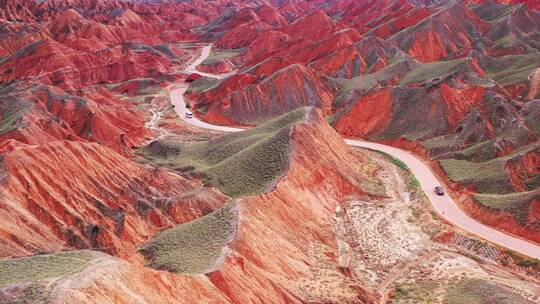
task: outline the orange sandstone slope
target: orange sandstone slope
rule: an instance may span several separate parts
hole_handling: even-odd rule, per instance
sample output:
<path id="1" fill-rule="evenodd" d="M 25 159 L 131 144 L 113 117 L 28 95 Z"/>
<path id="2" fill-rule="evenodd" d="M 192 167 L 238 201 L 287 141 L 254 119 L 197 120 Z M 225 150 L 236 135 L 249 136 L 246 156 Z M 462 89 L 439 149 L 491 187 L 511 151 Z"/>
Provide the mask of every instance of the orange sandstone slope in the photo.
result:
<path id="1" fill-rule="evenodd" d="M 92 87 L 71 93 L 54 86 L 34 85 L 27 83 L 15 83 L 1 89 L 0 103 L 1 117 L 5 120 L 5 124 L 0 135 L 0 140 L 14 139 L 27 144 L 39 144 L 61 139 L 98 142 L 125 155 L 130 155 L 133 147 L 138 146 L 153 135 L 144 125 L 145 119 L 144 113 L 135 110 L 132 104 L 116 97 L 104 87 Z"/>
<path id="2" fill-rule="evenodd" d="M 293 64 L 276 71 L 270 76 L 257 78 L 247 76 L 247 84 L 240 84 L 232 86 L 232 91 L 228 92 L 224 97 L 222 85 L 201 94 L 197 93 L 189 98 L 194 110 L 200 114 L 204 119 L 213 122 L 233 124 L 249 124 L 263 118 L 272 118 L 306 105 L 319 107 L 326 115 L 331 113 L 332 100 L 336 92 L 335 86 L 330 81 L 311 69 L 301 64 Z M 238 74 L 224 81 L 224 84 L 244 76 L 244 74 Z M 256 73 L 256 69 L 245 74 Z M 280 61 L 273 64 L 281 65 Z"/>
<path id="3" fill-rule="evenodd" d="M 189 252 L 201 252 L 209 243 L 207 234 L 197 238 L 197 233 L 204 233 L 193 226 L 182 225 L 158 237 L 143 248 L 143 253 L 156 268 L 203 274 L 233 303 L 304 303 L 308 302 L 327 303 L 372 303 L 378 296 L 366 290 L 343 272 L 339 256 L 334 228 L 336 212 L 345 197 L 355 196 L 364 199 L 386 195 L 376 176 L 376 167 L 367 159 L 356 156 L 340 137 L 324 120 L 320 110 L 311 108 L 302 120 L 280 131 L 287 133 L 290 139 L 289 162 L 282 176 L 262 194 L 239 199 L 220 213 L 213 215 L 213 222 L 218 218 L 223 222 L 219 227 L 230 226 L 222 240 L 215 240 L 221 246 L 213 250 L 219 252 L 204 266 L 175 265 L 175 260 L 182 256 L 184 261 L 192 259 L 185 251 L 186 242 L 173 237 L 177 231 L 191 231 L 195 240 L 201 240 L 200 249 L 192 248 Z"/>
<path id="4" fill-rule="evenodd" d="M 319 111 L 311 110 L 305 122 L 297 125 L 290 131 L 293 142 L 289 167 L 271 191 L 261 195 L 240 200 L 236 206 L 239 212 L 236 236 L 229 245 L 231 251 L 217 271 L 208 274 L 211 281 L 237 303 L 251 302 L 262 294 L 241 278 L 246 277 L 257 278 L 257 286 L 263 290 L 274 290 L 265 294 L 267 302 L 303 303 L 313 300 L 322 302 L 336 300 L 342 303 L 359 303 L 371 301 L 374 297 L 358 286 L 353 284 L 341 290 L 338 288 L 326 298 L 318 293 L 317 287 L 311 290 L 308 286 L 317 286 L 322 279 L 314 274 L 326 258 L 317 257 L 322 246 L 333 267 L 336 281 L 348 282 L 347 278 L 337 272 L 340 266 L 338 259 L 337 243 L 333 228 L 335 213 L 341 201 L 348 195 L 357 195 L 366 198 L 371 189 L 367 186 L 374 182 L 375 176 L 367 174 L 366 160 L 356 159 L 340 137 L 325 123 Z M 323 282 L 319 289 L 326 288 Z"/>
<path id="5" fill-rule="evenodd" d="M 71 248 L 78 249 L 92 248 L 102 250 L 114 255 L 135 261 L 139 259 L 135 251 L 137 246 L 156 234 L 159 230 L 197 218 L 218 208 L 225 202 L 226 197 L 212 190 L 203 188 L 199 182 L 187 179 L 168 171 L 136 163 L 123 157 L 112 150 L 95 143 L 85 143 L 74 141 L 57 141 L 34 145 L 27 145 L 11 140 L 3 143 L 0 149 L 2 164 L 2 176 L 0 208 L 0 257 L 21 256 L 45 252 L 52 252 Z"/>
<path id="6" fill-rule="evenodd" d="M 488 30 L 489 24 L 476 16 L 469 8 L 462 4 L 455 4 L 449 7 L 444 8 L 415 25 L 397 33 L 388 39 L 389 43 L 396 46 L 418 60 L 424 62 L 432 62 L 442 60 L 464 48 L 469 48 L 480 42 L 480 37 Z"/>

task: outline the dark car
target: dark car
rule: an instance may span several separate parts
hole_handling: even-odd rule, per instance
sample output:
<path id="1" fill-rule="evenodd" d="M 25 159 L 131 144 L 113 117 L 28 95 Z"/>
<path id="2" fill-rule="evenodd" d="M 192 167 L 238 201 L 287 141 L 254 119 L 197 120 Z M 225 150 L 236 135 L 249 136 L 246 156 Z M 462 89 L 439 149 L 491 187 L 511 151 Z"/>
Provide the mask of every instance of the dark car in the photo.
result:
<path id="1" fill-rule="evenodd" d="M 444 189 L 442 187 L 438 186 L 436 187 L 435 188 L 435 193 L 440 196 L 444 195 Z"/>

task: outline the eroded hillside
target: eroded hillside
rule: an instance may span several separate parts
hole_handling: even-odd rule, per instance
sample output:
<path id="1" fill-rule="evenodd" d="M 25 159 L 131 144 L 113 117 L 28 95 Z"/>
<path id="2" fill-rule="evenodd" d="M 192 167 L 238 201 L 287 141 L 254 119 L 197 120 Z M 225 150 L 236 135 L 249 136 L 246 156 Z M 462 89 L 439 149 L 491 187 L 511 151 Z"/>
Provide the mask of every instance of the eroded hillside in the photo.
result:
<path id="1" fill-rule="evenodd" d="M 539 261 L 489 243 L 440 219 L 405 164 L 387 155 L 347 145 L 342 136 L 378 141 L 411 150 L 428 160 L 471 216 L 500 229 L 538 242 L 538 77 L 540 14 L 534 1 L 319 1 L 252 1 L 242 0 L 146 1 L 104 0 L 76 1 L 0 1 L 0 303 L 464 303 L 536 303 L 540 300 Z M 199 119 L 213 124 L 245 127 L 245 131 L 230 133 L 200 128 Z M 212 45 L 209 56 L 201 54 Z"/>
<path id="2" fill-rule="evenodd" d="M 320 0 L 308 3 L 283 5 L 276 12 L 289 22 L 267 23 L 249 8 L 223 16 L 201 30 L 207 35 L 220 38 L 214 43 L 212 65 L 227 64 L 227 71 L 237 70 L 236 75 L 220 80 L 198 79 L 189 90 L 190 105 L 202 119 L 219 124 L 255 126 L 266 119 L 305 105 L 318 106 L 338 132 L 345 136 L 389 143 L 407 149 L 414 147 L 425 156 L 456 191 L 463 193 L 462 206 L 481 221 L 538 243 L 538 135 L 537 71 L 539 63 L 540 15 L 535 4 L 488 1 L 452 1 L 448 2 L 412 1 L 339 1 L 326 4 Z M 246 34 L 239 38 L 231 34 L 238 30 Z M 247 14 L 253 19 L 240 19 Z M 506 218 L 500 222 L 493 218 Z"/>

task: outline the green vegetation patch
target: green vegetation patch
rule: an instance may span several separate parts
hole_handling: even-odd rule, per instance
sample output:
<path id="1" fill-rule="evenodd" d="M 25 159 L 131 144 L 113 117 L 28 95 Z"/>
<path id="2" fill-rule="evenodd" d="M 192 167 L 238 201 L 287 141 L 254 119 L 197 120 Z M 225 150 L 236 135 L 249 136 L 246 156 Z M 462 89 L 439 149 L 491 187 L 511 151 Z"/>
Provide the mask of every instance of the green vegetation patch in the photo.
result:
<path id="1" fill-rule="evenodd" d="M 502 195 L 488 194 L 479 194 L 475 195 L 476 200 L 482 204 L 486 206 L 500 210 L 506 210 L 521 206 L 530 202 L 534 199 L 540 199 L 540 189 L 526 192 L 521 192 Z"/>
<path id="2" fill-rule="evenodd" d="M 407 165 L 402 161 L 386 153 L 382 152 L 380 152 L 386 160 L 397 166 L 400 169 L 407 172 L 405 179 L 405 184 L 406 182 L 407 188 L 411 191 L 415 191 L 420 189 L 420 184 L 418 180 L 416 178 L 410 171 Z"/>
<path id="3" fill-rule="evenodd" d="M 220 84 L 222 80 L 213 78 L 205 77 L 201 77 L 203 78 L 196 79 L 195 81 L 191 82 L 187 90 L 185 91 L 188 93 L 200 93 L 208 91 L 215 88 Z"/>
<path id="4" fill-rule="evenodd" d="M 209 55 L 201 64 L 204 65 L 209 65 L 227 59 L 232 58 L 244 52 L 244 49 L 232 49 L 228 50 L 216 51 L 212 50 Z"/>
<path id="5" fill-rule="evenodd" d="M 506 250 L 505 253 L 509 255 L 516 265 L 527 268 L 531 267 L 532 268 L 538 268 L 540 265 L 540 260 L 526 256 L 514 251 L 510 250 Z"/>
<path id="6" fill-rule="evenodd" d="M 457 152 L 457 156 L 461 159 L 465 159 L 470 161 L 477 162 L 487 161 L 496 158 L 497 151 L 496 146 L 497 139 L 491 139 L 490 140 L 484 141 L 470 146 L 464 149 Z"/>
<path id="7" fill-rule="evenodd" d="M 538 63 L 540 60 L 540 52 L 531 53 L 522 55 L 511 55 L 494 58 L 488 57 L 482 63 L 482 68 L 486 69 L 487 76 L 498 82 L 501 85 L 505 86 L 515 84 L 521 82 L 528 82 L 528 76 L 538 67 Z"/>
<path id="8" fill-rule="evenodd" d="M 414 69 L 409 73 L 400 81 L 400 85 L 406 85 L 412 83 L 416 83 L 423 82 L 427 80 L 431 80 L 440 79 L 447 77 L 452 74 L 460 70 L 469 60 L 465 58 L 466 59 L 461 59 L 449 61 L 442 61 L 430 63 L 425 63 L 420 65 Z"/>
<path id="9" fill-rule="evenodd" d="M 28 102 L 18 99 L 13 99 L 15 100 L 10 100 L 5 103 L 8 107 L 1 109 L 0 120 L 0 135 L 5 134 L 13 130 L 24 127 L 24 123 L 21 123 L 21 120 L 24 115 L 31 106 Z"/>
<path id="10" fill-rule="evenodd" d="M 421 303 L 425 304 L 438 303 L 437 297 L 434 293 L 439 287 L 439 283 L 435 282 L 431 282 L 427 282 L 417 283 L 400 283 L 396 284 L 394 288 L 395 292 L 395 296 L 390 303 L 398 304 L 396 303 L 410 303 L 412 304 Z"/>
<path id="11" fill-rule="evenodd" d="M 407 177 L 406 181 L 408 189 L 416 190 L 420 189 L 420 183 L 416 178 L 414 175 L 411 174 Z"/>
<path id="12" fill-rule="evenodd" d="M 540 100 L 536 99 L 526 104 L 526 110 L 524 114 L 524 118 L 527 125 L 533 131 L 535 135 L 540 137 Z"/>
<path id="13" fill-rule="evenodd" d="M 486 193 L 495 193 L 500 194 L 512 191 L 508 175 L 504 167 L 505 161 L 499 158 L 490 161 L 479 163 L 475 163 L 464 160 L 448 159 L 440 160 L 440 163 L 450 179 L 455 182 L 468 183 L 474 185 L 479 192 Z"/>
<path id="14" fill-rule="evenodd" d="M 402 161 L 386 153 L 382 152 L 381 153 L 383 154 L 384 158 L 398 167 L 402 170 L 408 170 L 408 166 Z"/>
<path id="15" fill-rule="evenodd" d="M 455 282 L 451 282 L 446 291 L 443 301 L 444 304 L 461 304 L 465 303 L 470 304 L 507 304 L 524 303 L 524 299 L 513 293 L 508 289 L 494 282 L 478 279 L 473 279 L 468 278 Z"/>
<path id="16" fill-rule="evenodd" d="M 430 138 L 423 142 L 424 147 L 429 150 L 432 154 L 437 155 L 446 152 L 454 150 L 459 147 L 460 141 L 460 137 L 455 134 L 447 134 L 441 136 Z"/>
<path id="17" fill-rule="evenodd" d="M 173 59 L 178 58 L 177 57 L 172 50 L 170 44 L 150 45 L 145 44 L 141 43 L 136 43 L 128 42 L 123 44 L 124 46 L 133 50 L 136 52 L 148 52 L 161 55 L 170 59 Z"/>
<path id="18" fill-rule="evenodd" d="M 339 91 L 333 103 L 333 107 L 336 109 L 344 102 L 348 100 L 353 95 L 352 93 L 356 91 L 368 91 L 380 83 L 384 83 L 392 79 L 405 74 L 410 70 L 410 65 L 414 65 L 400 52 L 398 52 L 390 59 L 392 64 L 374 73 L 357 76 L 350 79 L 335 79 L 339 87 Z"/>
<path id="19" fill-rule="evenodd" d="M 307 108 L 301 108 L 278 117 L 258 127 L 240 132 L 228 134 L 220 138 L 199 144 L 187 144 L 176 142 L 156 141 L 143 149 L 142 153 L 153 162 L 198 176 L 202 176 L 207 184 L 216 187 L 226 194 L 232 197 L 255 195 L 265 191 L 269 184 L 276 181 L 284 172 L 288 166 L 290 146 L 290 127 L 306 117 Z"/>
<path id="20" fill-rule="evenodd" d="M 83 270 L 92 258 L 92 254 L 87 251 L 74 251 L 70 252 L 65 252 L 43 255 L 39 255 L 26 258 L 0 260 L 0 288 L 14 284 L 35 282 L 41 280 L 74 274 Z"/>
<path id="21" fill-rule="evenodd" d="M 134 91 L 128 93 L 136 95 L 155 95 L 159 93 L 163 90 L 159 82 L 152 78 L 135 78 L 137 79 L 132 79 L 124 81 L 119 83 L 109 84 L 106 86 L 111 90 L 119 90 L 123 87 L 134 89 Z"/>
<path id="22" fill-rule="evenodd" d="M 190 222 L 175 227 L 171 229 L 166 230 L 142 246 L 139 250 L 144 256 L 148 266 L 156 269 L 165 270 L 177 273 L 194 275 L 204 273 L 210 270 L 223 254 L 224 247 L 234 238 L 236 227 L 236 217 L 235 202 L 230 202 L 223 207 L 205 216 Z"/>
<path id="23" fill-rule="evenodd" d="M 501 19 L 506 17 L 516 9 L 520 5 L 515 5 L 499 4 L 495 2 L 488 1 L 481 4 L 472 6 L 472 9 L 476 15 L 477 15 L 482 19 L 490 22 L 494 21 L 498 21 Z"/>
<path id="24" fill-rule="evenodd" d="M 526 224 L 527 220 L 529 206 L 532 200 L 536 199 L 540 199 L 540 189 L 531 191 L 515 193 L 506 194 L 502 195 L 490 194 L 477 194 L 474 196 L 477 201 L 483 205 L 492 208 L 499 210 L 508 212 L 514 215 L 522 224 Z"/>

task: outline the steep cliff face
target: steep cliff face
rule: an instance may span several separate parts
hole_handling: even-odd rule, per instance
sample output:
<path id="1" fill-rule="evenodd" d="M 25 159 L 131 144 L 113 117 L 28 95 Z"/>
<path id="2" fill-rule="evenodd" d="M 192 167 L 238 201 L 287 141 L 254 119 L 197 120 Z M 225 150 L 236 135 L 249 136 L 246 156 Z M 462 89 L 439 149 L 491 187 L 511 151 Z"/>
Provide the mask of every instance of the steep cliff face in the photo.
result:
<path id="1" fill-rule="evenodd" d="M 57 141 L 45 144 L 27 145 L 14 141 L 7 141 L 2 146 L 2 168 L 3 180 L 1 190 L 2 200 L 1 207 L 4 220 L 0 226 L 2 236 L 0 256 L 18 256 L 55 251 L 71 248 L 93 248 L 103 250 L 117 256 L 136 261 L 135 247 L 154 235 L 161 229 L 199 217 L 220 207 L 225 202 L 225 196 L 204 188 L 199 182 L 188 180 L 168 171 L 153 168 L 135 163 L 98 144 L 72 141 Z"/>
<path id="2" fill-rule="evenodd" d="M 302 65 L 293 64 L 278 71 L 259 82 L 236 90 L 221 98 L 209 101 L 204 97 L 193 103 L 195 111 L 204 105 L 208 107 L 207 113 L 203 113 L 203 118 L 214 121 L 220 117 L 225 117 L 221 122 L 233 120 L 238 123 L 248 124 L 252 121 L 262 118 L 270 118 L 306 105 L 318 106 L 327 114 L 331 112 L 331 105 L 335 90 L 332 84 L 317 73 Z"/>
<path id="3" fill-rule="evenodd" d="M 384 41 L 375 37 L 368 37 L 350 45 L 326 56 L 312 62 L 309 66 L 326 75 L 339 78 L 350 78 L 365 74 L 374 73 L 387 66 L 392 55 L 392 48 Z"/>
<path id="4" fill-rule="evenodd" d="M 432 62 L 444 59 L 451 54 L 465 47 L 473 45 L 478 42 L 479 37 L 488 30 L 488 24 L 476 16 L 465 6 L 461 4 L 456 4 L 448 8 L 444 8 L 440 11 L 428 17 L 420 23 L 406 30 L 397 33 L 389 39 L 390 43 L 397 46 L 413 57 L 423 62 Z"/>
<path id="5" fill-rule="evenodd" d="M 292 40 L 290 36 L 276 30 L 269 30 L 263 32 L 259 34 L 255 40 L 248 46 L 245 54 L 244 55 L 245 61 L 250 62 L 258 62 L 266 58 L 276 50 L 286 46 L 288 42 Z"/>
<path id="6" fill-rule="evenodd" d="M 298 38 L 304 38 L 310 40 L 316 41 L 321 39 L 327 35 L 327 34 L 335 32 L 337 26 L 324 12 L 320 11 L 316 11 L 296 20 L 288 25 L 283 29 L 283 32 L 293 37 Z"/>
<path id="7" fill-rule="evenodd" d="M 356 137 L 363 137 L 376 135 L 383 131 L 389 124 L 392 117 L 392 98 L 389 90 L 382 90 L 382 91 L 361 97 L 350 111 L 340 118 L 335 125 L 335 128 L 338 132 L 347 136 Z"/>

